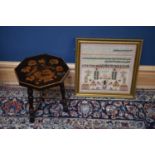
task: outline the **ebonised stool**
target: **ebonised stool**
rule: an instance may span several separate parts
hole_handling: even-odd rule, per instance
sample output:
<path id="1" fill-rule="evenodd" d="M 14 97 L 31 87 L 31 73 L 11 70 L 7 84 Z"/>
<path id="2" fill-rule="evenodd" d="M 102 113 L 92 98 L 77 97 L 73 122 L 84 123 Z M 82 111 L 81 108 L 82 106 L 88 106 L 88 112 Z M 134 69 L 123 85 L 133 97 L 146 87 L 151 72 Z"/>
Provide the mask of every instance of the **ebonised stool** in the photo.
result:
<path id="1" fill-rule="evenodd" d="M 65 96 L 65 92 L 64 81 L 69 72 L 69 68 L 63 59 L 53 56 L 46 54 L 41 54 L 43 55 L 39 55 L 27 58 L 22 61 L 15 69 L 16 74 L 19 81 L 19 84 L 22 86 L 27 87 L 28 98 L 29 106 L 29 111 L 30 121 L 32 124 L 35 120 L 35 112 L 33 104 L 33 93 L 34 89 L 38 90 L 43 92 L 44 90 L 49 88 L 51 87 L 60 86 L 60 90 L 62 97 L 63 109 L 66 113 L 68 111 L 67 102 Z"/>

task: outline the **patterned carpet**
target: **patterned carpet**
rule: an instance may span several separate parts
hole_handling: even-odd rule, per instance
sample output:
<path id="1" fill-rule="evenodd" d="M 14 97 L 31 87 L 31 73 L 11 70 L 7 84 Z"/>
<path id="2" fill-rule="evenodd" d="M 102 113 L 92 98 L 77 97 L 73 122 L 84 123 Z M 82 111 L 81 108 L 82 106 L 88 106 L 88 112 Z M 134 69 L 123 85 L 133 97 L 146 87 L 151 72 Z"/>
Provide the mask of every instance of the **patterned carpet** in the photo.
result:
<path id="1" fill-rule="evenodd" d="M 137 90 L 136 94 L 136 98 L 134 100 L 122 99 L 98 98 L 94 98 L 76 97 L 74 94 L 74 90 L 67 88 L 66 91 L 67 100 L 69 111 L 68 113 L 63 112 L 61 103 L 61 99 L 59 89 L 49 89 L 45 91 L 45 101 L 41 103 L 40 92 L 36 91 L 34 93 L 34 100 L 35 108 L 38 109 L 36 113 L 36 119 L 34 123 L 29 123 L 27 92 L 26 88 L 18 86 L 12 86 L 8 85 L 2 86 L 1 84 L 0 89 L 0 128 L 3 129 L 24 129 L 35 128 L 54 129 L 52 128 L 61 129 L 105 129 L 111 128 L 118 129 L 128 129 L 155 128 L 155 90 Z"/>

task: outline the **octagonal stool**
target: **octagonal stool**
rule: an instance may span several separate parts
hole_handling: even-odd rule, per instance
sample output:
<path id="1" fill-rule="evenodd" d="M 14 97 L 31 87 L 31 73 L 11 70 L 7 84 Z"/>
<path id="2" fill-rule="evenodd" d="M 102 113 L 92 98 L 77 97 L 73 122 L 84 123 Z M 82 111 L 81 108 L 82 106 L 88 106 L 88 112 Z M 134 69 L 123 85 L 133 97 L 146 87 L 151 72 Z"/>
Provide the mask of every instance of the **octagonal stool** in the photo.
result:
<path id="1" fill-rule="evenodd" d="M 29 111 L 30 121 L 32 124 L 35 120 L 35 112 L 33 104 L 33 91 L 34 89 L 44 92 L 44 90 L 50 87 L 60 86 L 60 90 L 62 97 L 63 109 L 66 113 L 68 109 L 67 106 L 67 102 L 65 97 L 65 93 L 64 80 L 68 74 L 69 72 L 69 68 L 65 62 L 60 58 L 46 54 L 41 54 L 43 55 L 39 55 L 27 58 L 22 61 L 15 69 L 16 74 L 20 85 L 26 87 L 27 87 L 28 98 L 29 106 Z"/>

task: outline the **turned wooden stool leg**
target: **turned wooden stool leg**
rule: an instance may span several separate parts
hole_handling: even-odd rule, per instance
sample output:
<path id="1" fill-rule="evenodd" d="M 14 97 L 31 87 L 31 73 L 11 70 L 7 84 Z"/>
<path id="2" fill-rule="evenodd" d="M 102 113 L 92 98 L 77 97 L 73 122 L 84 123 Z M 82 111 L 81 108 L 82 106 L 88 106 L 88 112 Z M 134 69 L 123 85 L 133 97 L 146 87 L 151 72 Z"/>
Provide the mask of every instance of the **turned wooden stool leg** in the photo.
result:
<path id="1" fill-rule="evenodd" d="M 63 110 L 66 112 L 68 112 L 68 108 L 67 103 L 65 96 L 65 91 L 64 82 L 60 84 L 60 88 L 62 97 L 63 105 Z"/>
<path id="2" fill-rule="evenodd" d="M 28 95 L 29 109 L 30 121 L 32 124 L 35 120 L 34 112 L 33 101 L 33 89 L 29 88 L 28 89 Z"/>
<path id="3" fill-rule="evenodd" d="M 43 103 L 45 101 L 45 97 L 46 93 L 45 95 L 45 90 L 41 90 L 40 94 L 41 92 L 41 99 Z"/>

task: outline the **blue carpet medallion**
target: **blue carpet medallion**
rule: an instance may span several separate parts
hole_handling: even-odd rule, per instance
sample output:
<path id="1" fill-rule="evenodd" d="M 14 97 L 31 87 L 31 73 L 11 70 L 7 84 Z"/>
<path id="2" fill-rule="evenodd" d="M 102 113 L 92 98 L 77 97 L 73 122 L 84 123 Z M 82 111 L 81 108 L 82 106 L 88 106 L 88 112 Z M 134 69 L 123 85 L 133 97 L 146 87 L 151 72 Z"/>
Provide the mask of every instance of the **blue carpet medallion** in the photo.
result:
<path id="1" fill-rule="evenodd" d="M 68 113 L 63 112 L 63 108 L 61 102 L 61 98 L 59 89 L 47 89 L 45 92 L 45 100 L 43 103 L 40 98 L 40 92 L 36 91 L 34 93 L 34 104 L 37 109 L 36 115 L 36 119 L 34 123 L 29 122 L 28 108 L 27 89 L 19 86 L 14 86 L 7 85 L 3 86 L 0 86 L 0 129 L 9 128 L 15 129 L 38 128 L 51 129 L 55 128 L 60 129 L 106 129 L 110 128 L 119 129 L 124 129 L 129 128 L 133 129 L 148 128 L 155 128 L 155 90 L 137 90 L 135 99 L 120 99 L 80 97 L 75 97 L 73 89 L 67 88 L 66 93 L 67 100 L 69 111 Z"/>

